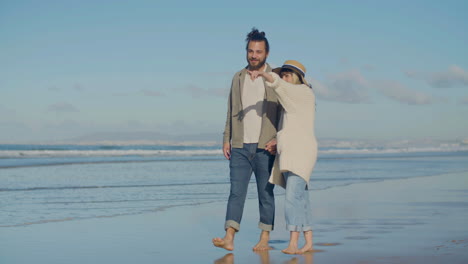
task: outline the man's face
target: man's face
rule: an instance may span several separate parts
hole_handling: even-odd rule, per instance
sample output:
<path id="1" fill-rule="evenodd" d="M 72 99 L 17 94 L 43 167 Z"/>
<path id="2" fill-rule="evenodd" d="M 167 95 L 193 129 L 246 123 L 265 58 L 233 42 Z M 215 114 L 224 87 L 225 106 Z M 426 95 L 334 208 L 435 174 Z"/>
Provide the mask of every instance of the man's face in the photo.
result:
<path id="1" fill-rule="evenodd" d="M 265 41 L 250 41 L 248 45 L 247 52 L 247 60 L 249 65 L 249 69 L 252 70 L 259 70 L 265 63 L 268 56 L 268 54 L 266 51 Z"/>

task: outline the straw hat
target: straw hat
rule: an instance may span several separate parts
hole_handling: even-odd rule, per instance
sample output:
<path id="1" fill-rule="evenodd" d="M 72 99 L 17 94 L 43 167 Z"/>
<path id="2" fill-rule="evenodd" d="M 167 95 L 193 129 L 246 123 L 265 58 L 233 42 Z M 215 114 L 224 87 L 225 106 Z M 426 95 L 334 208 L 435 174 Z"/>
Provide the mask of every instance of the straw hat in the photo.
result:
<path id="1" fill-rule="evenodd" d="M 306 69 L 301 63 L 295 60 L 288 60 L 283 63 L 282 67 L 279 67 L 272 70 L 274 72 L 278 74 L 279 75 L 282 69 L 287 69 L 291 70 L 295 73 L 296 73 L 299 78 L 299 79 L 303 84 L 307 84 L 307 83 L 304 77 L 305 77 Z"/>

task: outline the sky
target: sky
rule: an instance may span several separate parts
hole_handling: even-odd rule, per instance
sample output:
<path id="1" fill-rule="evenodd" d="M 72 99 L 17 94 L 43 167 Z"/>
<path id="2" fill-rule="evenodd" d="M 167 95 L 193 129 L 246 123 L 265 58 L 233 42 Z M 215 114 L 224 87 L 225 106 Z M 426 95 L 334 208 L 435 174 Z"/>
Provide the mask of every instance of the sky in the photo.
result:
<path id="1" fill-rule="evenodd" d="M 413 139 L 460 140 L 468 139 L 468 1 L 300 1 L 293 3 L 281 1 L 256 2 L 250 1 L 88 1 L 16 1 L 0 0 L 0 143 L 60 141 L 95 134 L 106 135 L 144 133 L 187 135 L 192 134 L 209 134 L 221 141 L 226 115 L 228 94 L 233 74 L 246 66 L 245 37 L 253 26 L 265 32 L 270 44 L 270 53 L 267 62 L 274 67 L 280 66 L 285 60 L 294 59 L 303 63 L 307 69 L 307 78 L 312 85 L 317 99 L 316 134 L 318 139 L 400 140 Z"/>

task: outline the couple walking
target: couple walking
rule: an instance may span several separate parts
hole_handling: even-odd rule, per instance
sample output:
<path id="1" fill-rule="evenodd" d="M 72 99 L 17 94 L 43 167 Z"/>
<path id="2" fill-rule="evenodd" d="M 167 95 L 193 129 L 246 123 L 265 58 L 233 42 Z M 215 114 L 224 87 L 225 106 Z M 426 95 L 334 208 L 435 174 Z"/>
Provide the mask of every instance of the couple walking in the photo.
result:
<path id="1" fill-rule="evenodd" d="M 266 62 L 269 52 L 269 44 L 264 32 L 260 32 L 254 28 L 246 37 L 246 46 L 248 66 L 235 74 L 232 81 L 228 104 L 227 118 L 224 132 L 223 147 L 224 156 L 230 161 L 230 181 L 231 185 L 227 208 L 225 226 L 225 237 L 212 239 L 214 246 L 233 251 L 235 234 L 239 231 L 249 182 L 253 171 L 256 178 L 260 217 L 258 226 L 261 230 L 260 239 L 252 250 L 268 250 L 270 233 L 274 227 L 275 207 L 273 189 L 276 184 L 286 189 L 285 200 L 285 209 L 286 227 L 290 232 L 289 246 L 282 252 L 289 254 L 301 254 L 313 249 L 312 238 L 311 215 L 308 192 L 309 178 L 315 164 L 317 155 L 317 144 L 314 132 L 315 106 L 315 97 L 311 88 L 304 78 L 306 69 L 299 61 L 287 60 L 281 68 L 272 69 Z M 301 231 L 304 235 L 305 244 L 299 249 L 298 242 Z"/>

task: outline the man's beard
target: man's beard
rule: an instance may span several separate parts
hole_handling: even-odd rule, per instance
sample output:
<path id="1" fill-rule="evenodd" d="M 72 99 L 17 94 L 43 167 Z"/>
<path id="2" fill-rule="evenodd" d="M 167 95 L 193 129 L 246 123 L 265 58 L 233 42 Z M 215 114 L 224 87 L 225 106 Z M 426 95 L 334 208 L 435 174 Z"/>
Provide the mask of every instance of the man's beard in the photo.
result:
<path id="1" fill-rule="evenodd" d="M 264 66 L 266 62 L 266 57 L 263 61 L 259 61 L 258 63 L 259 64 L 255 66 L 251 64 L 250 60 L 248 61 L 249 65 L 249 70 L 259 70 Z"/>

